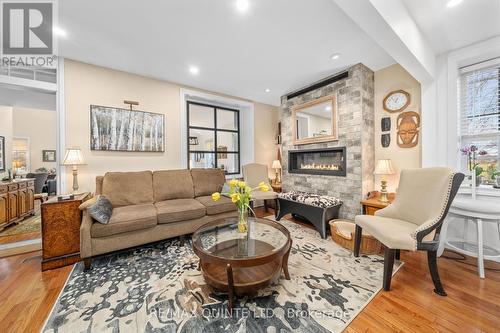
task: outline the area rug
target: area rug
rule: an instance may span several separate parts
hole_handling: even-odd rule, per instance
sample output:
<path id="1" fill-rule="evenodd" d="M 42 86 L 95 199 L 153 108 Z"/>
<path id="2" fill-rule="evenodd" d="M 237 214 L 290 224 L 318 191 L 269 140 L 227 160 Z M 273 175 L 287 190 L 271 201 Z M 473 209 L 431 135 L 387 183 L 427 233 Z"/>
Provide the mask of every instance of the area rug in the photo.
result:
<path id="1" fill-rule="evenodd" d="M 294 239 L 289 260 L 290 280 L 280 279 L 279 283 L 259 291 L 256 296 L 249 298 L 237 298 L 232 317 L 227 310 L 227 295 L 211 290 L 197 269 L 198 259 L 187 241 L 184 246 L 176 239 L 164 241 L 132 250 L 99 258 L 93 261 L 93 269 L 84 273 L 82 263 L 76 264 L 42 331 L 47 332 L 225 332 L 341 332 L 348 324 L 370 301 L 382 287 L 383 258 L 378 256 L 364 256 L 355 259 L 351 252 L 337 245 L 330 239 L 323 240 L 315 230 L 301 226 L 291 221 L 283 221 Z M 403 264 L 397 261 L 395 271 Z"/>
<path id="2" fill-rule="evenodd" d="M 17 235 L 22 234 L 40 232 L 41 230 L 41 215 L 35 215 L 24 220 L 15 225 L 10 226 L 0 232 L 0 237 L 7 236 Z"/>

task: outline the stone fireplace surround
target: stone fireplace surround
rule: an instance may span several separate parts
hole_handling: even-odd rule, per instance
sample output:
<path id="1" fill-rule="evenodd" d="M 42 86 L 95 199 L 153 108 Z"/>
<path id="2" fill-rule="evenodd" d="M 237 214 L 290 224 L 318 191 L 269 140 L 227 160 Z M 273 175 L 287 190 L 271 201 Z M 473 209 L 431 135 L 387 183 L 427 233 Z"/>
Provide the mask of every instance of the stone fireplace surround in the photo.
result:
<path id="1" fill-rule="evenodd" d="M 281 97 L 280 117 L 282 132 L 282 144 L 283 168 L 282 185 L 284 191 L 294 190 L 338 197 L 344 202 L 340 212 L 340 217 L 352 219 L 361 212 L 360 200 L 374 187 L 373 171 L 375 162 L 374 157 L 374 72 L 362 64 L 357 64 L 347 69 L 348 77 L 290 99 L 285 96 Z M 296 106 L 329 95 L 334 95 L 337 106 L 338 124 L 338 139 L 330 142 L 302 145 L 297 146 L 293 145 L 292 120 L 292 109 Z M 316 149 L 345 146 L 346 150 L 346 176 L 317 175 L 288 172 L 289 168 L 288 156 L 290 151 L 306 149 Z"/>

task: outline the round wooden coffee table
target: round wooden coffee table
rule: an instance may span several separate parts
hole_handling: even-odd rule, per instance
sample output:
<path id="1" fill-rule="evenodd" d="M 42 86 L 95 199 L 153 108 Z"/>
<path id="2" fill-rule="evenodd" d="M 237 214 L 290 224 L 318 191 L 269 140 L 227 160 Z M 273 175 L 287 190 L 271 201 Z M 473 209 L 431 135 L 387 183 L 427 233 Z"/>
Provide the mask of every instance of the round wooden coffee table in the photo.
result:
<path id="1" fill-rule="evenodd" d="M 281 224 L 266 219 L 248 218 L 248 231 L 244 233 L 237 232 L 237 218 L 218 220 L 207 224 L 199 228 L 193 235 L 193 249 L 200 259 L 200 268 L 207 283 L 215 289 L 228 292 L 229 309 L 233 308 L 233 295 L 253 294 L 260 288 L 278 281 L 282 270 L 286 279 L 290 279 L 288 268 L 288 259 L 292 243 L 288 230 Z"/>

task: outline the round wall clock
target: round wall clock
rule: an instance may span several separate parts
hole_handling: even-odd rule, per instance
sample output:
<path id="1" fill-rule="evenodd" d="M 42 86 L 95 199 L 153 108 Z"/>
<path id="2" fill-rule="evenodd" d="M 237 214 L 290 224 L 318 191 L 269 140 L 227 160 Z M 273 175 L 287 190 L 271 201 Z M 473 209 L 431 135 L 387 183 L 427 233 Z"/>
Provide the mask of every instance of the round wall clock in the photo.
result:
<path id="1" fill-rule="evenodd" d="M 384 99 L 383 102 L 383 107 L 385 111 L 392 112 L 398 112 L 402 111 L 410 104 L 411 98 L 409 93 L 403 90 L 398 90 L 390 92 Z"/>

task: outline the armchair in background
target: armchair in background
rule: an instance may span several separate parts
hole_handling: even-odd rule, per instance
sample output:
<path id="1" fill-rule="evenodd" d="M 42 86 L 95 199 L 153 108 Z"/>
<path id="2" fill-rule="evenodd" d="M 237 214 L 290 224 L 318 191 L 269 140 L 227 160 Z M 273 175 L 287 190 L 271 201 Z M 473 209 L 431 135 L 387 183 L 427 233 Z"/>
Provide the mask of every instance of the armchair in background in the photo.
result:
<path id="1" fill-rule="evenodd" d="M 268 172 L 268 168 L 265 164 L 251 163 L 243 166 L 243 172 L 244 180 L 247 184 L 249 186 L 253 188 L 257 187 L 259 183 L 263 182 L 267 185 L 270 190 L 268 192 L 264 192 L 259 190 L 254 190 L 251 195 L 253 200 L 263 200 L 264 204 L 265 211 L 268 211 L 267 201 L 270 200 L 274 201 L 275 208 L 277 208 L 277 200 L 278 194 L 272 190 L 269 180 Z"/>

